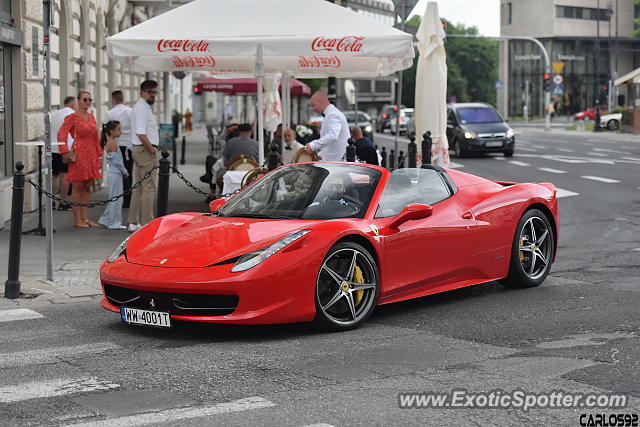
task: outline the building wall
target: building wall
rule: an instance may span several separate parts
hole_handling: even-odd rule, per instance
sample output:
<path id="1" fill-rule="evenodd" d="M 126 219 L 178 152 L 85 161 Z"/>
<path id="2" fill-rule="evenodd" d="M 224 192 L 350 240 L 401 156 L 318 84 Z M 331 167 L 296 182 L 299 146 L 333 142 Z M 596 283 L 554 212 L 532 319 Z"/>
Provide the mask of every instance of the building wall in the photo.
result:
<path id="1" fill-rule="evenodd" d="M 106 55 L 106 38 L 154 15 L 153 9 L 139 7 L 135 8 L 126 0 L 53 0 L 54 11 L 50 42 L 51 52 L 51 97 L 52 111 L 57 110 L 65 96 L 75 96 L 80 88 L 88 90 L 93 94 L 94 104 L 91 110 L 100 124 L 110 106 L 110 92 L 116 89 L 123 90 L 126 104 L 132 104 L 138 99 L 139 85 L 146 77 L 157 80 L 160 86 L 155 108 L 159 121 L 164 121 L 163 73 L 144 73 L 126 69 Z M 11 123 L 13 142 L 42 140 L 44 135 L 44 104 L 43 7 L 42 0 L 12 0 L 12 15 L 15 27 L 21 31 L 23 39 L 22 46 L 13 49 L 13 66 L 11 91 L 13 118 Z M 25 171 L 34 177 L 37 167 L 37 148 L 13 145 L 13 162 L 22 161 L 25 165 Z M 9 199 L 11 171 L 6 171 L 6 175 L 0 174 L 0 229 L 9 218 L 11 203 L 4 203 Z M 37 209 L 36 194 L 28 184 L 25 194 L 25 211 Z"/>

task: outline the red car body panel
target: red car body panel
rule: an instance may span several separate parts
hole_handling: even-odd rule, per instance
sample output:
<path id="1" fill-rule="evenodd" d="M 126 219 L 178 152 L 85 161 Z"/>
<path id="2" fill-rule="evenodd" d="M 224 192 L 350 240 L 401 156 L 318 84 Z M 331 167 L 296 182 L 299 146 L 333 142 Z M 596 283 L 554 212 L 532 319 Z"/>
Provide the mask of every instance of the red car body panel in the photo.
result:
<path id="1" fill-rule="evenodd" d="M 354 239 L 369 248 L 377 263 L 380 281 L 379 304 L 385 304 L 503 278 L 508 275 L 511 247 L 518 222 L 525 211 L 534 205 L 550 214 L 557 242 L 558 207 L 553 183 L 521 184 L 491 181 L 455 170 L 446 170 L 458 189 L 452 197 L 433 205 L 433 214 L 427 218 L 405 222 L 396 228 L 390 226 L 392 218 L 374 218 L 384 186 L 392 174 L 384 168 L 366 165 L 381 171 L 382 176 L 363 219 L 304 220 L 252 219 L 219 217 L 201 213 L 181 213 L 168 215 L 154 220 L 129 239 L 126 253 L 111 263 L 105 261 L 100 270 L 101 283 L 140 291 L 239 296 L 238 306 L 231 314 L 214 316 L 193 316 L 171 315 L 171 319 L 217 323 L 260 324 L 311 321 L 315 315 L 315 280 L 329 249 L 343 238 Z M 242 272 L 232 273 L 233 259 L 268 245 L 295 231 L 304 229 L 312 231 L 255 267 Z M 105 297 L 100 304 L 107 309 L 118 313 L 120 308 Z"/>

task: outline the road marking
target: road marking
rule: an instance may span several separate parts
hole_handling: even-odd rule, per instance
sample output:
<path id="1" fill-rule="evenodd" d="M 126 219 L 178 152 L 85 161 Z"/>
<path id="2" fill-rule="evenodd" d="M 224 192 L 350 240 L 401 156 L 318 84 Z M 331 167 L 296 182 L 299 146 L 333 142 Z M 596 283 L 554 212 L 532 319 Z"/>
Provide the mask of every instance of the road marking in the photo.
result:
<path id="1" fill-rule="evenodd" d="M 490 157 L 493 158 L 494 160 L 498 160 L 502 161 L 507 160 L 503 157 L 492 156 L 494 157 Z"/>
<path id="2" fill-rule="evenodd" d="M 617 180 L 608 178 L 593 176 L 581 176 L 581 178 L 597 181 L 607 183 L 618 183 L 621 181 Z"/>
<path id="3" fill-rule="evenodd" d="M 541 167 L 543 168 L 538 168 L 538 170 L 552 173 L 561 174 L 568 173 L 565 171 L 551 168 Z"/>
<path id="4" fill-rule="evenodd" d="M 237 400 L 231 402 L 221 403 L 203 407 L 190 407 L 169 409 L 149 412 L 103 420 L 77 424 L 73 424 L 74 427 L 84 426 L 89 427 L 109 427 L 113 426 L 124 427 L 163 423 L 164 424 L 183 420 L 243 411 L 277 406 L 273 402 L 259 397 L 256 396 Z"/>
<path id="5" fill-rule="evenodd" d="M 82 377 L 84 378 L 68 379 L 69 378 L 45 381 L 25 383 L 0 388 L 0 403 L 7 403 L 39 398 L 46 398 L 72 394 L 115 389 L 120 385 L 100 380 L 94 377 Z"/>
<path id="6" fill-rule="evenodd" d="M 37 312 L 29 309 L 23 308 L 18 309 L 14 309 L 4 310 L 0 311 L 0 322 L 7 322 L 12 321 L 34 319 L 43 318 L 44 316 Z"/>
<path id="7" fill-rule="evenodd" d="M 640 161 L 640 158 L 630 157 L 622 157 L 622 159 L 636 161 Z"/>
<path id="8" fill-rule="evenodd" d="M 449 166 L 447 167 L 454 169 L 459 168 L 463 168 L 464 166 L 465 165 L 454 162 L 450 162 Z"/>
<path id="9" fill-rule="evenodd" d="M 579 195 L 580 194 L 569 190 L 568 190 L 556 187 L 556 196 L 557 198 L 561 198 Z"/>
<path id="10" fill-rule="evenodd" d="M 333 425 L 325 423 L 317 423 L 315 424 L 310 424 L 302 427 L 334 427 Z"/>
<path id="11" fill-rule="evenodd" d="M 0 354 L 0 368 L 18 367 L 39 364 L 53 364 L 59 362 L 61 358 L 102 353 L 108 351 L 119 349 L 121 347 L 108 341 L 103 343 L 89 344 L 61 347 L 47 348 L 43 349 L 10 353 Z"/>
<path id="12" fill-rule="evenodd" d="M 530 164 L 524 162 L 516 161 L 511 161 L 508 163 L 510 163 L 517 166 L 521 166 L 523 167 L 530 166 Z"/>
<path id="13" fill-rule="evenodd" d="M 537 152 L 537 149 L 525 147 L 520 145 L 518 147 L 519 152 L 520 150 L 532 152 Z"/>
<path id="14" fill-rule="evenodd" d="M 557 151 L 569 153 L 573 153 L 574 151 L 575 150 L 562 148 L 557 148 Z"/>
<path id="15" fill-rule="evenodd" d="M 607 154 L 592 152 L 587 153 L 588 155 L 600 157 L 605 157 L 609 156 Z"/>
<path id="16" fill-rule="evenodd" d="M 616 150 L 607 149 L 599 148 L 595 148 L 592 150 L 600 152 L 616 153 L 619 154 L 628 154 L 628 152 L 624 152 Z"/>
<path id="17" fill-rule="evenodd" d="M 541 149 L 545 149 L 546 147 L 538 145 L 531 145 L 532 148 Z"/>

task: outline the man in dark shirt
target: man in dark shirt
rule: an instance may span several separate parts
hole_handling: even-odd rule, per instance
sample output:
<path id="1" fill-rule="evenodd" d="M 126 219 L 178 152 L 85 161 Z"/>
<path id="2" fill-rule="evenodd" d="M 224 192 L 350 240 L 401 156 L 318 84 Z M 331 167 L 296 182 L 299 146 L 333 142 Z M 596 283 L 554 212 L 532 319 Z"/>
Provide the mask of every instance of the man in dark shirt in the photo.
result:
<path id="1" fill-rule="evenodd" d="M 362 130 L 359 126 L 355 126 L 351 128 L 351 136 L 354 140 L 354 144 L 356 148 L 356 154 L 358 158 L 368 164 L 379 165 L 378 159 L 377 152 L 372 142 L 368 138 L 364 137 Z"/>
<path id="2" fill-rule="evenodd" d="M 231 139 L 226 144 L 223 152 L 223 156 L 225 168 L 229 167 L 232 160 L 236 157 L 242 155 L 248 156 L 257 161 L 259 155 L 258 142 L 251 138 L 252 132 L 252 128 L 250 124 L 244 123 L 238 126 L 237 131 L 238 136 Z"/>

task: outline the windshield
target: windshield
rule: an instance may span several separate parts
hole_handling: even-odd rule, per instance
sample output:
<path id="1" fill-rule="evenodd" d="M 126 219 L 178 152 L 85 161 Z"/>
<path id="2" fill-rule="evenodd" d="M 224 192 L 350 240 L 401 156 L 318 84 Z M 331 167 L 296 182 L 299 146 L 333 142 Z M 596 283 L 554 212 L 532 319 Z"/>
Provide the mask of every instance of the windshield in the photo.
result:
<path id="1" fill-rule="evenodd" d="M 366 167 L 354 165 L 325 163 L 288 165 L 272 172 L 237 195 L 221 208 L 219 212 L 220 216 L 248 218 L 315 219 L 360 218 L 364 216 L 381 175 L 380 171 Z"/>
<path id="2" fill-rule="evenodd" d="M 479 107 L 475 108 L 461 108 L 457 110 L 460 121 L 461 124 L 484 123 L 490 123 L 503 122 L 502 118 L 499 115 L 494 109 L 485 107 Z"/>
<path id="3" fill-rule="evenodd" d="M 364 115 L 365 114 L 359 113 L 358 112 L 357 119 L 356 121 L 356 114 L 352 112 L 348 112 L 344 114 L 347 121 L 348 122 L 366 122 L 371 120 Z"/>

